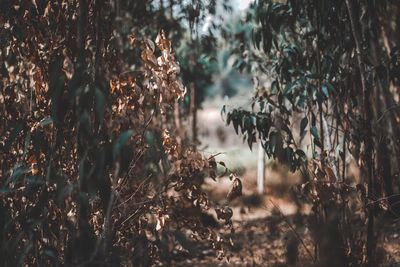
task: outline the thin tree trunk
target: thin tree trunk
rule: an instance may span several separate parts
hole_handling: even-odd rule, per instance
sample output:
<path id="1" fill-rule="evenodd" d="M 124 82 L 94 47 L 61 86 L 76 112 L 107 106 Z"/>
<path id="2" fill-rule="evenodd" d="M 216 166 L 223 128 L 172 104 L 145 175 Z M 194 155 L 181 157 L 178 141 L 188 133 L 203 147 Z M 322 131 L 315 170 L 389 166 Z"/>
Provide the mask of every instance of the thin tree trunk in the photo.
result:
<path id="1" fill-rule="evenodd" d="M 173 17 L 173 12 L 174 0 L 170 0 L 169 3 L 170 1 L 170 18 L 172 21 Z"/>
<path id="2" fill-rule="evenodd" d="M 325 166 L 325 134 L 329 134 L 324 132 L 323 119 L 323 102 L 322 97 L 323 93 L 322 91 L 321 74 L 321 70 L 320 39 L 320 23 L 319 18 L 320 20 L 319 9 L 319 4 L 318 6 L 319 1 L 316 1 L 316 22 L 317 30 L 316 51 L 316 57 L 318 80 L 317 79 L 319 93 L 320 95 L 318 98 L 319 117 L 320 129 L 321 153 L 320 157 L 322 166 Z"/>
<path id="3" fill-rule="evenodd" d="M 325 118 L 326 117 L 322 117 L 322 127 L 324 134 L 325 132 L 324 138 L 325 140 L 324 141 L 327 153 L 326 157 L 327 163 L 331 166 L 333 173 L 335 177 L 335 181 L 333 182 L 338 183 L 339 181 L 339 176 L 337 170 L 335 159 L 334 157 L 330 156 L 330 154 L 332 150 L 332 145 L 331 141 L 329 137 L 330 135 L 328 127 L 328 124 Z"/>
<path id="4" fill-rule="evenodd" d="M 193 147 L 196 148 L 197 144 L 197 92 L 196 87 L 194 83 L 193 82 L 191 86 L 190 103 L 190 107 L 192 118 L 191 124 L 192 132 L 192 139 Z"/>
<path id="5" fill-rule="evenodd" d="M 367 85 L 365 66 L 361 54 L 361 39 L 359 33 L 359 28 L 353 15 L 353 7 L 350 0 L 346 0 L 347 7 L 353 36 L 356 48 L 357 60 L 361 78 L 362 92 L 364 111 L 365 135 L 364 139 L 365 151 L 364 170 L 368 183 L 368 198 L 372 198 L 374 190 L 373 186 L 372 167 L 373 169 L 372 155 L 373 143 L 371 122 L 372 124 L 372 114 L 370 102 L 370 91 Z M 375 249 L 374 222 L 374 214 L 373 209 L 368 209 L 367 238 L 367 262 L 369 266 L 373 266 L 375 262 Z"/>
<path id="6" fill-rule="evenodd" d="M 257 181 L 257 188 L 258 192 L 260 195 L 264 193 L 264 189 L 265 173 L 265 152 L 261 141 L 259 141 L 258 150 L 258 162 Z"/>
<path id="7" fill-rule="evenodd" d="M 181 118 L 179 102 L 176 101 L 174 104 L 174 121 L 177 133 L 177 140 L 178 144 L 181 144 L 182 129 L 181 126 Z"/>
<path id="8" fill-rule="evenodd" d="M 101 65 L 102 67 L 101 60 L 102 56 L 101 56 L 103 44 L 103 37 L 102 16 L 103 18 L 102 11 L 102 5 L 104 4 L 102 0 L 96 0 L 94 8 L 96 19 L 96 32 L 95 41 L 96 45 L 94 73 L 94 81 L 97 82 L 99 78 L 101 71 Z"/>
<path id="9" fill-rule="evenodd" d="M 392 212 L 397 213 L 397 209 L 399 197 L 394 196 L 393 184 L 393 178 L 398 171 L 397 163 L 400 161 L 400 154 L 398 137 L 400 136 L 400 129 L 397 120 L 397 110 L 393 110 L 387 112 L 390 108 L 396 104 L 389 89 L 389 77 L 383 77 L 377 72 L 374 81 L 376 85 L 375 88 L 374 107 L 376 107 L 375 116 L 377 122 L 377 126 L 382 134 L 376 148 L 377 154 L 377 168 L 379 177 Z M 381 48 L 377 38 L 371 38 L 372 59 L 375 66 L 380 66 L 382 57 Z M 380 28 L 375 28 L 375 35 L 379 36 L 379 29 L 385 29 L 382 25 Z M 375 25 L 379 25 L 379 21 L 377 17 L 374 22 Z M 385 60 L 389 60 L 390 52 L 389 55 Z M 390 51 L 390 47 L 385 49 Z M 390 143 L 389 143 L 385 140 L 390 140 Z M 382 197 L 380 195 L 376 197 Z"/>
<path id="10" fill-rule="evenodd" d="M 178 131 L 181 129 L 181 118 L 179 102 L 176 101 L 174 104 L 174 115 L 175 127 L 177 127 Z"/>

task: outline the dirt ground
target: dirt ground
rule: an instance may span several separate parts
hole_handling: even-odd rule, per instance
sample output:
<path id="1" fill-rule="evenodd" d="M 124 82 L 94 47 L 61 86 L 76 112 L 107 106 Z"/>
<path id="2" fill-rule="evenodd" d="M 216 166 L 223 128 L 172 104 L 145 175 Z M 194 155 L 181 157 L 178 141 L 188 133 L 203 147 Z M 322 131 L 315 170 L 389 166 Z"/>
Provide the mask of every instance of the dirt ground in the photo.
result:
<path id="1" fill-rule="evenodd" d="M 287 197 L 280 195 L 273 196 L 269 190 L 262 196 L 252 193 L 255 189 L 255 179 L 250 179 L 246 176 L 243 181 L 244 190 L 243 188 L 244 195 L 239 199 L 230 204 L 234 212 L 233 218 L 234 234 L 226 234 L 226 237 L 232 237 L 233 245 L 228 254 L 230 256 L 223 260 L 217 259 L 213 249 L 206 246 L 200 251 L 202 252 L 194 257 L 188 257 L 183 261 L 177 262 L 177 266 L 286 266 L 286 244 L 295 238 L 293 230 L 300 234 L 308 250 L 312 250 L 310 237 L 306 235 L 308 230 L 301 226 L 303 218 L 296 217 L 297 207 Z M 210 190 L 210 198 L 214 197 L 213 202 L 220 204 L 224 203 L 224 197 L 228 193 L 230 186 L 229 180 L 225 177 L 215 186 L 216 190 Z M 300 257 L 299 266 L 308 266 L 311 261 L 304 247 L 299 247 L 299 253 Z M 249 176 L 255 176 L 254 172 Z"/>
<path id="2" fill-rule="evenodd" d="M 233 223 L 235 230 L 235 234 L 228 234 L 225 230 L 225 238 L 232 237 L 233 245 L 228 253 L 229 257 L 222 260 L 218 259 L 214 249 L 208 244 L 200 243 L 195 255 L 187 254 L 174 262 L 174 266 L 208 266 L 285 266 L 321 266 L 313 264 L 314 246 L 308 226 L 307 214 L 310 210 L 303 208 L 299 215 L 296 204 L 292 200 L 289 193 L 281 187 L 273 186 L 267 189 L 265 195 L 259 196 L 254 194 L 255 177 L 253 172 L 244 176 L 244 196 L 230 204 L 234 212 Z M 382 223 L 381 235 L 383 247 L 378 249 L 381 262 L 380 266 L 400 266 L 400 238 L 399 233 L 400 221 L 393 218 Z M 217 203 L 223 203 L 223 197 L 229 190 L 227 179 L 222 179 L 215 188 L 218 192 L 210 190 L 210 195 L 214 194 L 221 199 L 212 199 Z M 292 259 L 290 255 L 298 247 L 298 259 Z M 291 261 L 296 262 L 290 265 Z"/>

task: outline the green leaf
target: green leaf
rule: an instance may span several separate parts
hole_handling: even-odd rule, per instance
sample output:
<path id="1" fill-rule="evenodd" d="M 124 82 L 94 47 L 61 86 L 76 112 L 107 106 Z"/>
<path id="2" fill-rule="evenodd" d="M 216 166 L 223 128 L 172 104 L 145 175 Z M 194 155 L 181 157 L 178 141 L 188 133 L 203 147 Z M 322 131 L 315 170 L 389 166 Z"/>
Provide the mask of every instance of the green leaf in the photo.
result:
<path id="1" fill-rule="evenodd" d="M 226 114 L 226 107 L 224 104 L 221 110 L 221 116 L 222 118 L 223 114 Z"/>
<path id="2" fill-rule="evenodd" d="M 238 134 L 238 130 L 239 122 L 237 118 L 233 120 L 233 124 L 236 134 Z"/>
<path id="3" fill-rule="evenodd" d="M 56 259 L 57 257 L 57 250 L 52 246 L 47 247 L 44 251 L 44 255 L 45 255 L 51 258 Z"/>
<path id="4" fill-rule="evenodd" d="M 15 184 L 18 181 L 21 176 L 27 173 L 29 173 L 30 169 L 29 168 L 25 168 L 20 166 L 21 167 L 18 167 L 12 170 L 11 179 Z"/>
<path id="5" fill-rule="evenodd" d="M 251 130 L 248 130 L 247 133 L 248 137 L 247 135 L 247 142 L 250 149 L 252 152 L 252 146 L 254 138 L 253 134 Z"/>
<path id="6" fill-rule="evenodd" d="M 312 111 L 311 114 L 312 120 L 311 125 L 314 126 L 316 125 L 316 118 L 314 113 Z"/>
<path id="7" fill-rule="evenodd" d="M 327 98 L 329 97 L 329 93 L 328 88 L 326 85 L 322 85 L 322 91 L 323 95 Z"/>
<path id="8" fill-rule="evenodd" d="M 320 139 L 314 139 L 314 144 L 319 147 L 322 148 L 322 145 L 320 141 L 318 140 Z"/>
<path id="9" fill-rule="evenodd" d="M 236 134 L 240 133 L 239 132 L 239 126 L 242 127 L 242 123 L 243 123 L 242 121 L 243 115 L 239 112 L 236 110 L 235 109 L 232 113 L 232 120 L 233 124 Z"/>
<path id="10" fill-rule="evenodd" d="M 302 108 L 304 108 L 306 106 L 307 98 L 308 98 L 307 95 L 307 91 L 305 90 L 303 90 L 299 96 L 297 103 L 298 106 Z"/>
<path id="11" fill-rule="evenodd" d="M 226 122 L 229 127 L 232 117 L 231 113 L 228 113 L 227 115 Z"/>
<path id="12" fill-rule="evenodd" d="M 128 141 L 131 136 L 132 136 L 133 132 L 132 130 L 128 130 L 124 132 L 118 137 L 118 138 L 114 145 L 113 150 L 113 155 L 114 159 L 118 156 L 126 142 Z"/>
<path id="13" fill-rule="evenodd" d="M 305 152 L 303 150 L 299 149 L 297 149 L 295 153 L 301 158 L 305 160 L 307 158 Z"/>
<path id="14" fill-rule="evenodd" d="M 255 48 L 259 50 L 260 49 L 260 45 L 261 39 L 262 38 L 261 31 L 257 29 L 256 28 L 253 32 L 253 41 Z"/>
<path id="15" fill-rule="evenodd" d="M 54 84 L 52 89 L 51 87 L 51 115 L 52 119 L 56 125 L 59 125 L 63 119 L 62 117 L 63 113 L 63 109 L 64 107 L 62 95 L 64 90 L 65 80 L 63 77 L 61 77 L 57 79 L 56 78 Z"/>
<path id="16" fill-rule="evenodd" d="M 300 127 L 300 136 L 303 137 L 305 133 L 305 130 L 308 124 L 308 119 L 309 118 L 305 117 L 301 120 Z"/>
<path id="17" fill-rule="evenodd" d="M 284 95 L 286 96 L 292 93 L 295 86 L 295 83 L 291 83 L 287 84 L 284 90 Z"/>
<path id="18" fill-rule="evenodd" d="M 314 125 L 311 129 L 311 133 L 314 137 L 316 139 L 319 141 L 320 139 L 319 132 L 318 134 L 318 130 Z"/>
<path id="19" fill-rule="evenodd" d="M 62 184 L 60 181 L 59 185 L 63 185 L 62 186 L 57 186 L 56 197 L 58 198 L 56 198 L 59 205 L 62 205 L 67 197 L 73 192 L 73 186 L 69 184 L 66 183 Z"/>
<path id="20" fill-rule="evenodd" d="M 242 134 L 244 134 L 245 130 L 246 131 L 252 130 L 252 124 L 251 117 L 246 115 L 245 114 L 244 119 L 242 130 Z"/>
<path id="21" fill-rule="evenodd" d="M 309 86 L 312 96 L 312 99 L 315 100 L 317 99 L 317 96 L 318 92 L 317 87 L 311 84 Z"/>
<path id="22" fill-rule="evenodd" d="M 15 190 L 16 189 L 6 188 L 0 188 L 0 195 L 6 195 L 14 192 Z"/>
<path id="23" fill-rule="evenodd" d="M 259 103 L 260 107 L 260 111 L 264 111 L 265 105 L 265 101 L 260 101 Z"/>
<path id="24" fill-rule="evenodd" d="M 86 132 L 86 134 L 90 134 L 91 130 L 91 124 L 90 117 L 89 113 L 85 110 L 80 114 L 79 119 L 80 128 Z"/>
<path id="25" fill-rule="evenodd" d="M 291 165 L 293 160 L 293 153 L 294 153 L 292 148 L 288 147 L 284 148 L 284 154 L 285 158 L 284 159 L 284 163 Z"/>
<path id="26" fill-rule="evenodd" d="M 331 93 L 335 93 L 335 89 L 333 85 L 331 83 L 327 82 L 326 85 Z"/>
<path id="27" fill-rule="evenodd" d="M 280 90 L 278 81 L 276 80 L 272 82 L 271 85 L 271 91 L 272 93 L 276 93 Z"/>
<path id="28" fill-rule="evenodd" d="M 26 184 L 25 191 L 23 191 L 27 194 L 30 194 L 37 191 L 42 185 L 45 185 L 45 181 L 44 177 L 40 176 L 29 176 L 27 177 L 26 178 Z"/>
<path id="29" fill-rule="evenodd" d="M 43 119 L 38 123 L 42 126 L 46 126 L 52 124 L 53 124 L 53 119 L 50 117 L 48 117 Z"/>
<path id="30" fill-rule="evenodd" d="M 270 150 L 273 154 L 275 151 L 277 140 L 277 133 L 275 132 L 271 132 L 269 136 L 269 141 L 268 146 L 269 152 Z"/>
<path id="31" fill-rule="evenodd" d="M 269 54 L 270 51 L 272 46 L 272 35 L 270 30 L 269 27 L 265 27 L 264 31 L 263 32 L 263 49 L 264 53 Z"/>
<path id="32" fill-rule="evenodd" d="M 305 77 L 308 79 L 314 80 L 318 79 L 318 75 L 314 73 L 308 72 Z"/>

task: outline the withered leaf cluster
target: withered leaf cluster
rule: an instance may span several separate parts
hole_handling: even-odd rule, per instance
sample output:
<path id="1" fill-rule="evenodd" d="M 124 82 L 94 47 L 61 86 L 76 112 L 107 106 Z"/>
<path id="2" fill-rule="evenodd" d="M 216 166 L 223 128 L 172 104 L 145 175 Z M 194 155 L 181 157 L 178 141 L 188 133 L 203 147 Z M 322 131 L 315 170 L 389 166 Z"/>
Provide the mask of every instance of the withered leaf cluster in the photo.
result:
<path id="1" fill-rule="evenodd" d="M 137 266 L 169 261 L 176 250 L 193 251 L 186 239 L 190 237 L 208 240 L 221 253 L 225 245 L 218 232 L 203 224 L 202 217 L 210 208 L 208 198 L 201 186 L 204 176 L 215 176 L 216 168 L 215 160 L 206 158 L 190 145 L 181 129 L 177 129 L 174 120 L 175 107 L 183 100 L 186 90 L 179 77 L 180 68 L 173 51 L 171 43 L 164 32 L 160 31 L 155 41 L 134 35 L 118 33 L 112 23 L 114 14 L 108 8 L 111 3 L 100 5 L 95 1 L 61 1 L 5 1 L 0 16 L 0 163 L 0 243 L 1 265 L 76 266 L 115 266 L 128 264 Z M 125 59 L 118 49 L 121 42 L 127 42 L 132 59 Z M 230 217 L 217 215 L 226 222 Z"/>

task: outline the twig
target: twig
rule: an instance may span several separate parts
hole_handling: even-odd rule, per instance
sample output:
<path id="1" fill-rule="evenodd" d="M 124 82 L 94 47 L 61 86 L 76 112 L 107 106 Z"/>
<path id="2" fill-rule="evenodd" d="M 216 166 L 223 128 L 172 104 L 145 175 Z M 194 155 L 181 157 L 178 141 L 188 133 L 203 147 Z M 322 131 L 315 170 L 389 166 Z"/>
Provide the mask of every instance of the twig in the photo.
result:
<path id="1" fill-rule="evenodd" d="M 121 224 L 121 226 L 123 225 L 131 219 L 136 215 L 137 215 L 142 208 L 143 207 L 139 207 L 137 210 L 124 220 Z"/>
<path id="2" fill-rule="evenodd" d="M 132 193 L 130 197 L 123 202 L 118 205 L 119 208 L 120 206 L 125 204 L 133 198 L 139 190 L 144 184 L 151 176 L 150 174 L 149 176 L 140 183 L 136 190 Z"/>
<path id="3" fill-rule="evenodd" d="M 356 1 L 345 0 L 348 11 L 351 32 L 355 43 L 358 65 L 361 80 L 364 111 L 365 131 L 366 133 L 364 137 L 365 153 L 365 157 L 364 161 L 365 165 L 365 171 L 368 182 L 368 193 L 369 197 L 374 191 L 374 185 L 373 170 L 374 166 L 372 157 L 373 155 L 373 149 L 372 122 L 372 113 L 370 101 L 370 93 L 367 84 L 367 76 L 364 62 L 363 62 L 361 41 L 362 39 L 359 33 L 360 30 L 356 22 L 360 22 L 354 18 L 354 14 L 353 5 Z M 368 265 L 374 265 L 376 256 L 375 254 L 376 244 L 376 240 L 374 234 L 374 211 L 372 208 L 368 213 L 367 232 L 366 249 L 367 261 Z"/>
<path id="4" fill-rule="evenodd" d="M 121 182 L 117 185 L 116 190 L 122 187 L 122 185 L 124 185 L 128 178 L 131 174 L 133 170 L 133 169 L 136 165 L 139 160 L 143 155 L 144 154 L 144 150 L 141 150 L 141 151 L 137 153 L 137 155 L 135 159 L 131 161 L 128 172 L 127 173 L 123 178 Z"/>
<path id="5" fill-rule="evenodd" d="M 372 200 L 367 203 L 367 206 L 373 205 L 377 203 L 382 203 L 384 204 L 383 201 L 386 200 L 388 201 L 390 197 L 392 197 L 399 196 L 400 194 L 394 194 L 386 197 L 378 198 L 373 199 L 371 196 L 367 198 L 370 200 Z M 384 205 L 387 209 L 393 216 L 398 217 L 399 217 L 399 214 L 392 209 L 391 205 L 388 203 Z M 400 203 L 400 201 L 396 201 L 396 202 L 390 204 L 395 205 L 396 205 Z"/>
<path id="6" fill-rule="evenodd" d="M 208 158 L 209 160 L 218 156 L 218 155 L 225 154 L 225 153 L 224 153 L 221 152 L 217 153 L 213 155 L 212 155 Z"/>
<path id="7" fill-rule="evenodd" d="M 376 123 L 379 123 L 388 112 L 394 109 L 399 108 L 400 108 L 400 105 L 398 104 L 394 104 L 396 105 L 393 105 L 385 110 L 381 116 L 377 119 Z"/>
<path id="8" fill-rule="evenodd" d="M 286 223 L 295 235 L 298 240 L 299 240 L 309 256 L 313 261 L 314 262 L 316 261 L 314 256 L 312 254 L 310 250 L 308 249 L 303 240 L 298 233 L 294 228 L 287 218 L 283 213 L 279 206 L 274 203 L 270 198 L 269 200 L 274 207 L 278 210 L 282 218 Z"/>

